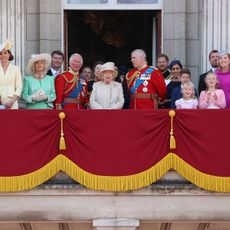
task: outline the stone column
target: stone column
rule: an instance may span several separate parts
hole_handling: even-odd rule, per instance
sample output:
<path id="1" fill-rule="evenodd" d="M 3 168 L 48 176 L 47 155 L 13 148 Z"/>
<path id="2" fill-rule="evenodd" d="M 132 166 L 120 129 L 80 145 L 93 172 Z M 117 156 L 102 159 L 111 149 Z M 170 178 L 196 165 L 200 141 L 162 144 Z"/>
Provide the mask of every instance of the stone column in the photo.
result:
<path id="1" fill-rule="evenodd" d="M 40 42 L 40 52 L 46 52 L 50 53 L 54 50 L 63 48 L 62 47 L 61 43 L 62 39 L 62 9 L 63 11 L 62 4 L 62 0 L 40 0 Z"/>
<path id="2" fill-rule="evenodd" d="M 202 62 L 203 63 L 202 67 L 203 71 L 207 71 L 210 67 L 208 58 L 208 54 L 212 49 L 216 49 L 220 51 L 230 51 L 230 22 L 229 24 L 230 18 L 230 13 L 229 15 L 230 7 L 230 2 L 226 0 L 204 0 L 200 2 L 200 8 L 202 15 L 202 28 L 201 32 L 202 38 L 202 44 L 201 55 L 203 55 Z"/>
<path id="3" fill-rule="evenodd" d="M 13 41 L 13 46 L 11 50 L 15 58 L 13 62 L 21 68 L 21 69 L 23 73 L 24 61 L 24 37 L 25 33 L 24 16 L 25 16 L 24 11 L 25 13 L 24 6 L 24 0 L 1 0 L 0 3 L 0 43 L 5 42 L 7 38 Z"/>
<path id="4" fill-rule="evenodd" d="M 94 226 L 96 230 L 135 230 L 140 225 L 139 220 L 133 219 L 96 219 L 98 220 L 93 220 L 93 228 Z"/>
<path id="5" fill-rule="evenodd" d="M 171 60 L 176 57 L 177 58 L 181 61 L 183 65 L 186 63 L 186 1 L 184 0 L 179 0 L 175 1 L 169 0 L 164 0 L 163 3 L 163 21 L 162 25 L 163 31 L 163 42 L 162 46 L 163 48 L 162 52 L 166 53 L 169 57 Z"/>

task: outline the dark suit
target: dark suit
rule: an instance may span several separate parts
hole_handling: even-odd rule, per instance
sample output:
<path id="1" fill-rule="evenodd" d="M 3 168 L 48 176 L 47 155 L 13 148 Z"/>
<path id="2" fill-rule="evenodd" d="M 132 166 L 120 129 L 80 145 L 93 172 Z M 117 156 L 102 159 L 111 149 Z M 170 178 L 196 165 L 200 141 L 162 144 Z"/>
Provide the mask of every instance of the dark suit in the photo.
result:
<path id="1" fill-rule="evenodd" d="M 52 76 L 53 76 L 53 74 L 50 68 L 47 73 L 47 75 Z"/>
<path id="2" fill-rule="evenodd" d="M 199 79 L 198 90 L 200 96 L 201 91 L 207 90 L 206 89 L 205 78 L 209 72 L 212 72 L 212 70 L 211 68 L 208 72 L 204 73 L 202 75 L 201 74 Z"/>

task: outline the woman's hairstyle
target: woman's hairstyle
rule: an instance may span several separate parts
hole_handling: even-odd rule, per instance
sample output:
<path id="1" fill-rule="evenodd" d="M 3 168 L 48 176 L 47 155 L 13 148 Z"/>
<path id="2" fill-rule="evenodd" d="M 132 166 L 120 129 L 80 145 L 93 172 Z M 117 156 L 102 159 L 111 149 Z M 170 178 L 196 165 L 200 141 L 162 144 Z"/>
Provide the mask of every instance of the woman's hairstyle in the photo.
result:
<path id="1" fill-rule="evenodd" d="M 169 67 L 169 68 L 171 71 L 174 65 L 179 65 L 182 70 L 183 67 L 180 61 L 176 59 L 174 59 L 170 62 Z"/>
<path id="2" fill-rule="evenodd" d="M 207 72 L 209 73 L 205 76 L 204 81 L 205 79 L 206 89 L 207 92 L 208 88 L 207 81 L 208 77 L 212 75 L 213 77 L 214 75 L 216 79 L 216 83 L 215 87 L 216 89 L 219 88 L 219 82 L 217 77 L 215 73 L 211 72 Z"/>
<path id="3" fill-rule="evenodd" d="M 43 73 L 46 74 L 49 68 L 49 63 L 48 63 L 44 60 L 39 60 L 35 62 L 34 62 L 31 67 L 31 71 L 32 75 L 35 75 L 36 72 L 35 67 L 36 63 L 40 61 L 44 61 L 45 65 L 44 68 Z"/>
<path id="4" fill-rule="evenodd" d="M 7 50 L 10 55 L 9 57 L 9 61 L 10 61 L 14 60 L 14 56 L 13 56 L 11 51 L 9 50 Z"/>
<path id="5" fill-rule="evenodd" d="M 225 51 L 221 51 L 223 52 L 219 52 L 218 58 L 220 59 L 222 56 L 227 55 L 230 60 L 230 53 L 229 53 Z M 220 65 L 219 61 L 218 63 L 219 68 L 221 71 L 222 67 Z M 230 69 L 230 62 L 229 64 L 229 71 Z"/>
<path id="6" fill-rule="evenodd" d="M 182 89 L 181 90 L 182 95 L 184 95 L 184 90 L 187 86 L 188 87 L 192 89 L 192 95 L 191 96 L 193 99 L 196 98 L 195 95 L 195 88 L 194 84 L 190 81 L 188 82 L 187 82 L 184 84 Z"/>

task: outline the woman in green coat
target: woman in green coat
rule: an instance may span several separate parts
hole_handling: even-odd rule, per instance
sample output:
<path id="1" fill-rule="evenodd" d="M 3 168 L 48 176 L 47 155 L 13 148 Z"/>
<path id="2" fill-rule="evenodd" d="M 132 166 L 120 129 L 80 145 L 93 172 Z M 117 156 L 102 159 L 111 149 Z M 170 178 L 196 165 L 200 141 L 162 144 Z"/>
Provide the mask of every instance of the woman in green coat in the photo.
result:
<path id="1" fill-rule="evenodd" d="M 26 103 L 26 108 L 29 109 L 49 109 L 53 108 L 53 101 L 54 101 L 56 97 L 54 83 L 54 79 L 52 76 L 46 75 L 49 65 L 50 67 L 51 60 L 51 56 L 48 54 L 43 53 L 45 54 L 41 54 L 33 55 L 30 59 L 27 66 L 27 72 L 29 75 L 24 78 L 24 84 L 22 94 L 22 98 Z"/>

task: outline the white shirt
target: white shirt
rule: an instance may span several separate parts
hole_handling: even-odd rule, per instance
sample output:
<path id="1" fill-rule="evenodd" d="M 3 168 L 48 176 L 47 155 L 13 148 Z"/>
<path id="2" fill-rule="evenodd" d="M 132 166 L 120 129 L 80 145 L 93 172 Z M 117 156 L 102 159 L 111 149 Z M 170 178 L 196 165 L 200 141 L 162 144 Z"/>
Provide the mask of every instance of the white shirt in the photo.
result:
<path id="1" fill-rule="evenodd" d="M 54 76 L 54 79 L 60 72 L 61 71 L 57 71 L 52 68 L 50 68 L 53 76 Z"/>

